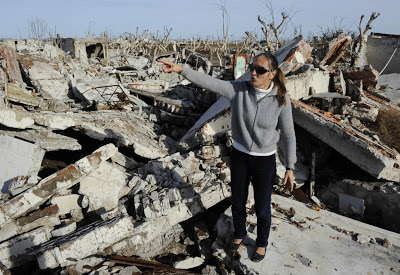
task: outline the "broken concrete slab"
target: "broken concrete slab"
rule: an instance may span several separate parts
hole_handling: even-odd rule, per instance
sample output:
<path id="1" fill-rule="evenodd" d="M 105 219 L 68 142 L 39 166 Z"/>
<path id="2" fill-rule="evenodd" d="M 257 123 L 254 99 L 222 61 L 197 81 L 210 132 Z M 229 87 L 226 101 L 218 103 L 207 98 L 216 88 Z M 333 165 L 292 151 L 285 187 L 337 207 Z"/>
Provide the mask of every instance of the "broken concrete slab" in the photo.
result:
<path id="1" fill-rule="evenodd" d="M 307 104 L 318 108 L 323 111 L 331 112 L 337 114 L 342 114 L 346 113 L 345 111 L 349 105 L 351 105 L 352 101 L 351 97 L 342 95 L 336 92 L 332 93 L 319 93 L 309 96 L 302 98 L 302 102 Z"/>
<path id="2" fill-rule="evenodd" d="M 7 97 L 9 101 L 19 103 L 30 106 L 38 107 L 40 103 L 38 99 L 32 95 L 32 92 L 20 87 L 17 85 L 12 83 L 8 83 L 7 86 Z"/>
<path id="3" fill-rule="evenodd" d="M 350 113 L 353 117 L 361 121 L 373 123 L 375 122 L 379 112 L 378 108 L 366 103 L 356 103 L 352 105 L 352 107 Z"/>
<path id="4" fill-rule="evenodd" d="M 43 244 L 36 251 L 32 252 L 38 256 L 37 260 L 40 268 L 41 269 L 55 268 L 59 266 L 63 267 L 75 264 L 77 260 L 82 259 L 91 255 L 102 254 L 112 245 L 132 235 L 134 231 L 133 221 L 131 217 L 127 216 L 120 216 L 110 220 L 97 222 L 93 223 L 70 234 L 48 242 Z"/>
<path id="5" fill-rule="evenodd" d="M 87 197 L 89 201 L 89 206 L 88 211 L 107 211 L 117 207 L 120 198 L 126 195 L 132 189 L 127 186 L 127 180 L 123 172 L 116 168 L 114 164 L 104 162 L 99 165 L 98 169 L 94 170 L 86 177 L 80 181 L 79 189 L 78 193 Z"/>
<path id="6" fill-rule="evenodd" d="M 62 101 L 66 101 L 70 99 L 69 96 L 69 88 L 68 84 L 64 79 L 60 80 L 54 79 L 43 79 L 39 80 L 36 80 L 38 90 L 41 91 L 42 95 L 44 99 L 57 99 Z"/>
<path id="7" fill-rule="evenodd" d="M 7 109 L 2 108 L 1 110 L 0 108 L 0 124 L 11 128 L 21 129 L 25 129 L 30 127 L 34 124 L 34 120 L 33 120 L 31 115 L 29 112 L 25 111 L 14 110 L 9 108 Z"/>
<path id="8" fill-rule="evenodd" d="M 377 86 L 379 73 L 370 65 L 367 65 L 362 67 L 352 68 L 348 70 L 343 71 L 343 75 L 346 81 L 347 80 L 351 80 L 356 83 L 358 83 L 362 82 L 362 88 L 365 89 L 368 87 L 371 87 L 376 88 Z"/>
<path id="9" fill-rule="evenodd" d="M 149 61 L 148 59 L 142 56 L 136 57 L 137 58 L 133 57 L 130 56 L 126 58 L 126 59 L 129 65 L 132 66 L 137 70 L 144 70 L 147 65 Z"/>
<path id="10" fill-rule="evenodd" d="M 301 35 L 300 35 L 289 42 L 283 46 L 272 54 L 277 57 L 279 66 L 284 74 L 285 75 L 292 71 L 296 70 L 301 67 L 310 56 L 312 51 L 312 47 L 305 41 Z"/>
<path id="11" fill-rule="evenodd" d="M 172 99 L 163 95 L 161 95 L 162 91 L 159 91 L 152 89 L 147 90 L 133 83 L 129 83 L 127 87 L 128 87 L 131 93 L 145 97 L 153 100 L 153 106 L 157 106 L 172 113 L 177 114 L 189 115 L 191 112 L 191 107 L 189 102 L 185 99 Z"/>
<path id="12" fill-rule="evenodd" d="M 117 148 L 113 144 L 108 144 L 98 149 L 88 156 L 79 160 L 54 174 L 42 180 L 35 186 L 21 194 L 0 205 L 0 225 L 4 224 L 8 221 L 19 217 L 36 208 L 52 197 L 61 189 L 66 189 L 74 185 L 88 175 L 89 173 L 98 168 L 101 163 L 111 157 L 117 152 Z"/>
<path id="13" fill-rule="evenodd" d="M 246 274 L 289 273 L 295 271 L 306 274 L 312 273 L 325 274 L 337 272 L 348 273 L 356 273 L 362 270 L 373 270 L 378 273 L 399 272 L 397 256 L 400 248 L 387 248 L 379 244 L 360 244 L 355 241 L 357 234 L 370 236 L 374 239 L 382 239 L 386 238 L 390 241 L 400 242 L 399 234 L 385 230 L 323 210 L 316 211 L 301 203 L 281 196 L 272 195 L 273 211 L 271 231 L 265 259 L 260 263 L 254 263 L 249 259 L 255 250 L 255 230 L 250 232 L 244 241 L 245 246 L 239 248 L 240 259 L 232 260 L 223 249 L 229 243 L 230 239 L 225 242 L 225 237 L 233 234 L 233 230 L 231 214 L 227 210 L 217 223 L 218 239 L 213 245 L 214 254 L 226 264 L 237 272 Z M 248 220 L 255 219 L 255 214 L 248 216 Z M 363 256 L 354 260 L 354 254 Z M 286 211 L 292 213 L 292 215 L 281 214 Z M 286 262 L 283 266 L 281 261 Z"/>
<path id="14" fill-rule="evenodd" d="M 391 149 L 379 142 L 375 141 L 340 122 L 340 119 L 335 116 L 331 113 L 325 112 L 300 102 L 292 100 L 294 122 L 312 134 L 326 143 L 359 167 L 373 176 L 377 178 L 381 178 L 392 181 L 400 182 L 400 158 L 399 153 Z"/>
<path id="15" fill-rule="evenodd" d="M 50 63 L 48 60 L 41 58 L 28 55 L 21 55 L 17 57 L 23 69 L 26 76 L 29 77 L 32 83 L 38 91 L 40 91 L 45 99 L 70 100 L 68 95 L 69 91 L 68 81 L 67 83 L 65 76 L 61 74 L 59 70 L 56 69 L 54 64 Z"/>
<path id="16" fill-rule="evenodd" d="M 2 156 L 0 159 L 0 179 L 1 193 L 10 193 L 9 189 L 12 179 L 19 176 L 32 177 L 31 181 L 36 182 L 36 176 L 39 171 L 41 163 L 45 153 L 45 151 L 36 145 L 32 143 L 19 139 L 4 135 L 0 135 L 0 155 Z"/>
<path id="17" fill-rule="evenodd" d="M 42 210 L 38 210 L 32 213 L 28 216 L 22 217 L 16 220 L 12 220 L 1 226 L 0 231 L 0 242 L 2 242 L 13 237 L 33 230 L 34 229 L 41 227 L 53 228 L 55 226 L 60 224 L 61 222 L 58 216 L 58 206 L 56 205 L 54 206 L 47 207 Z"/>
<path id="18" fill-rule="evenodd" d="M 3 193 L 10 193 L 14 196 L 33 186 L 38 181 L 37 176 L 41 167 L 43 158 L 46 151 L 71 150 L 80 150 L 82 147 L 75 139 L 53 133 L 47 130 L 41 129 L 35 130 L 32 129 L 21 132 L 5 131 L 0 131 L 0 139 L 8 141 L 6 144 L 8 155 L 3 151 L 5 158 L 3 158 L 4 162 L 0 169 L 1 171 L 3 168 L 2 178 L 0 175 L 0 181 Z M 9 154 L 18 156 L 15 158 L 11 157 L 11 160 L 6 157 L 11 155 Z M 31 152 L 26 151 L 27 146 L 33 148 Z M 17 173 L 12 173 L 10 174 L 6 171 L 20 171 Z M 10 142 L 14 143 L 18 146 L 11 146 Z M 14 152 L 9 150 L 17 150 Z"/>
<path id="19" fill-rule="evenodd" d="M 64 76 L 50 64 L 48 60 L 42 58 L 25 55 L 20 55 L 18 60 L 27 74 L 28 77 L 35 81 L 40 80 L 59 80 L 64 79 Z"/>
<path id="20" fill-rule="evenodd" d="M 161 80 L 145 80 L 147 81 L 134 82 L 128 83 L 129 87 L 141 91 L 145 91 L 149 92 L 153 94 L 160 94 L 167 90 L 169 87 L 168 82 Z"/>
<path id="21" fill-rule="evenodd" d="M 0 44 L 0 52 L 1 54 L 5 60 L 5 68 L 3 69 L 6 69 L 9 80 L 13 83 L 21 85 L 24 84 L 21 73 L 19 65 L 17 59 L 17 54 L 14 49 L 4 44 Z"/>
<path id="22" fill-rule="evenodd" d="M 36 256 L 29 253 L 37 246 L 47 241 L 51 238 L 50 229 L 46 228 L 40 228 L 7 241 L 0 243 L 0 257 L 2 264 L 6 266 L 9 269 L 20 265 L 30 260 L 34 260 Z"/>
<path id="23" fill-rule="evenodd" d="M 47 151 L 69 150 L 73 151 L 83 149 L 76 139 L 54 133 L 47 129 L 43 128 L 35 127 L 37 129 L 31 129 L 23 131 L 0 131 L 0 135 L 5 135 L 34 143 L 39 147 Z M 54 120 L 50 123 L 56 123 Z"/>
<path id="24" fill-rule="evenodd" d="M 133 159 L 133 158 L 128 157 L 123 154 L 119 152 L 117 152 L 111 159 L 113 162 L 123 167 L 125 171 L 126 170 L 129 171 L 139 167 L 141 164 Z"/>
<path id="25" fill-rule="evenodd" d="M 79 201 L 83 200 L 81 195 L 75 194 L 71 194 L 69 195 L 59 196 L 55 196 L 51 199 L 50 203 L 53 205 L 57 205 L 59 210 L 58 213 L 61 215 L 67 214 L 71 212 L 71 210 L 76 210 L 81 209 L 81 205 L 80 205 Z"/>
<path id="26" fill-rule="evenodd" d="M 347 46 L 351 41 L 352 40 L 351 36 L 346 34 L 342 34 L 342 35 L 338 37 L 333 39 L 329 44 L 329 48 L 324 58 L 320 63 L 320 65 L 325 67 L 329 69 L 333 67 L 336 63 L 343 55 Z"/>
<path id="27" fill-rule="evenodd" d="M 76 113 L 39 113 L 34 116 L 37 124 L 45 126 L 51 129 L 65 129 L 73 126 L 74 130 L 80 131 L 97 140 L 112 139 L 116 141 L 119 146 L 132 146 L 136 154 L 150 159 L 154 159 L 165 156 L 169 150 L 176 149 L 167 147 L 170 144 L 160 144 L 156 138 L 158 137 L 154 131 L 154 124 L 146 120 L 142 117 L 131 112 L 123 112 L 102 110 L 95 113 L 84 112 Z M 163 149 L 165 145 L 167 148 Z"/>

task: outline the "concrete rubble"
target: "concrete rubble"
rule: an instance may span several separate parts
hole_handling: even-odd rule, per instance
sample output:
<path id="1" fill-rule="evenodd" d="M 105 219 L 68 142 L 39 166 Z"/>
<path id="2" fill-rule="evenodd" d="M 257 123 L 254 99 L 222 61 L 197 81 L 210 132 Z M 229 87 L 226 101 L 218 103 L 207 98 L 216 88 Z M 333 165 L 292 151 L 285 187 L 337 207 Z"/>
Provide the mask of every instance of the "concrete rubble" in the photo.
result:
<path id="1" fill-rule="evenodd" d="M 286 85 L 291 97 L 298 146 L 295 172 L 296 189 L 292 194 L 281 185 L 285 173 L 284 152 L 278 143 L 276 182 L 273 199 L 273 221 L 266 265 L 256 265 L 248 260 L 254 248 L 256 220 L 252 211 L 253 199 L 249 198 L 247 250 L 240 249 L 241 260 L 234 259 L 224 251 L 232 235 L 232 223 L 229 211 L 230 189 L 229 155 L 232 144 L 229 101 L 191 83 L 178 74 L 164 74 L 158 58 L 188 65 L 194 69 L 225 80 L 248 80 L 247 64 L 260 48 L 248 48 L 222 55 L 210 49 L 217 46 L 208 41 L 201 48 L 193 41 L 155 40 L 125 33 L 125 37 L 89 39 L 58 38 L 54 41 L 9 40 L 0 43 L 0 273 L 52 272 L 56 274 L 139 273 L 149 269 L 164 272 L 198 274 L 253 274 L 303 272 L 329 273 L 335 270 L 344 273 L 398 271 L 398 254 L 400 225 L 396 218 L 399 213 L 400 158 L 397 146 L 386 143 L 377 126 L 384 111 L 399 111 L 397 72 L 388 67 L 387 74 L 380 75 L 374 64 L 367 63 L 357 68 L 349 66 L 345 49 L 350 45 L 351 37 L 346 34 L 324 43 L 323 49 L 315 50 L 314 44 L 298 36 L 273 52 L 287 78 Z M 364 260 L 355 265 L 350 256 L 357 253 L 374 260 L 386 254 L 385 259 L 373 267 Z M 354 175 L 331 167 L 342 163 L 352 167 Z M 322 257 L 321 249 L 329 252 L 329 262 Z M 386 39 L 398 37 L 380 35 Z"/>

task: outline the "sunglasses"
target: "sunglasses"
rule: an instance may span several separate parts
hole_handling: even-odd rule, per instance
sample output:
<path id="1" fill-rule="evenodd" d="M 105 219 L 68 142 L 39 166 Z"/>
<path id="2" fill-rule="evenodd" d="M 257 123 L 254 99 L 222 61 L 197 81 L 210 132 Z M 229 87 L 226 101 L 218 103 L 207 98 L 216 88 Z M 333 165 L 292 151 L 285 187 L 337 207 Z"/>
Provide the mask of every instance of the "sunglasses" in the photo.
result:
<path id="1" fill-rule="evenodd" d="M 262 75 L 268 72 L 272 72 L 276 70 L 270 69 L 265 69 L 264 67 L 256 65 L 250 64 L 249 63 L 248 68 L 251 73 L 254 69 L 255 70 L 257 75 Z"/>

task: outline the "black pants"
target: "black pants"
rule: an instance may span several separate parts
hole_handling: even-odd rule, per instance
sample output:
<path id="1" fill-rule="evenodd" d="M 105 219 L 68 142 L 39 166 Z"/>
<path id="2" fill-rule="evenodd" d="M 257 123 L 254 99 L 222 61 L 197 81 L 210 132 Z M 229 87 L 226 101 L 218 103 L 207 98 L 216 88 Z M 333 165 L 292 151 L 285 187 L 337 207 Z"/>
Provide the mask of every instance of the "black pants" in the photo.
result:
<path id="1" fill-rule="evenodd" d="M 257 236 L 256 243 L 257 247 L 267 247 L 271 223 L 271 200 L 272 188 L 276 172 L 276 165 L 275 154 L 270 156 L 252 156 L 239 151 L 233 147 L 230 161 L 231 177 L 232 203 L 232 211 L 234 227 L 234 238 L 243 239 L 246 235 L 246 203 L 248 195 L 249 182 L 251 181 L 254 189 L 255 209 L 257 220 Z"/>

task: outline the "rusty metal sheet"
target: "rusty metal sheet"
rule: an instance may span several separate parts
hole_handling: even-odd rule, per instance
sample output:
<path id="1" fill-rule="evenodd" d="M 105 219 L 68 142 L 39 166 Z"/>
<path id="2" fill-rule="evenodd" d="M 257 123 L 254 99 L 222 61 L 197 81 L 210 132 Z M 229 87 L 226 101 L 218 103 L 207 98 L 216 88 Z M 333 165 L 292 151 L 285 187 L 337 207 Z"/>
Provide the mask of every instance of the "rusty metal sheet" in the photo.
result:
<path id="1" fill-rule="evenodd" d="M 17 60 L 17 54 L 15 50 L 5 45 L 0 45 L 0 51 L 2 55 L 5 60 L 7 69 L 6 71 L 8 75 L 9 80 L 13 83 L 17 83 L 22 84 L 24 83 L 22 77 L 18 61 Z"/>

